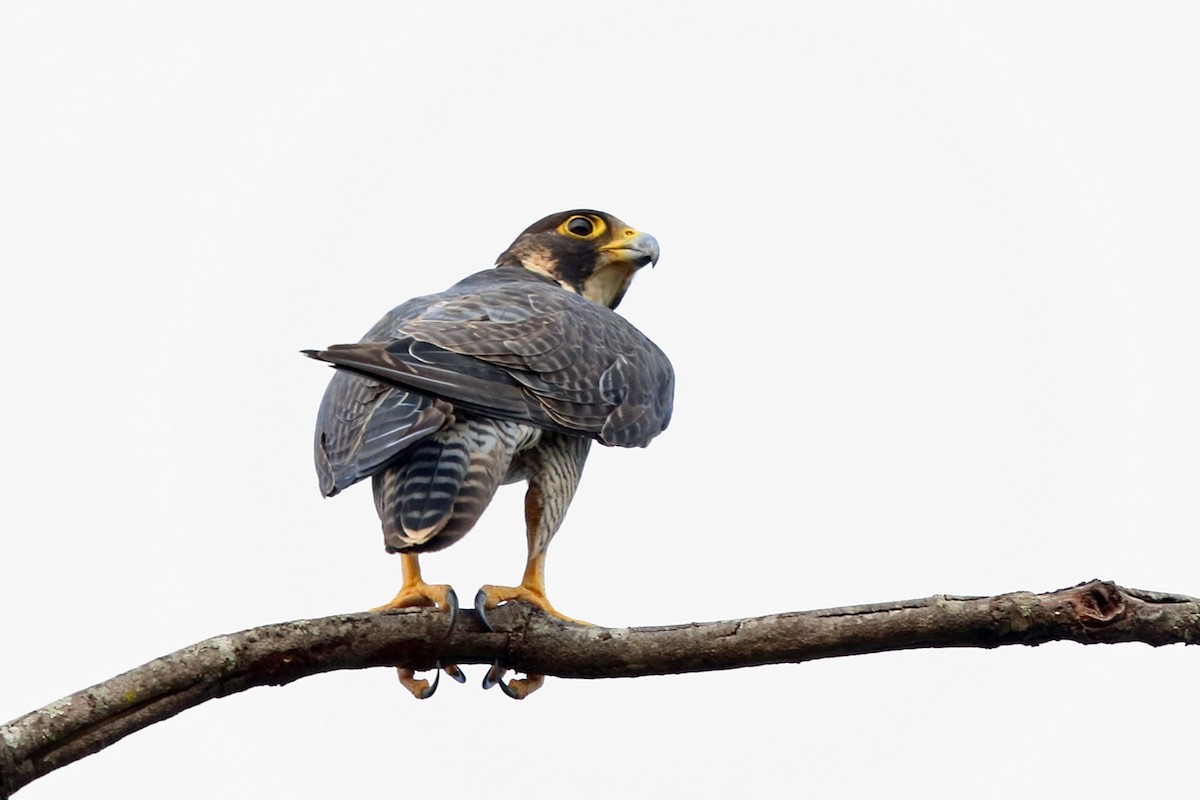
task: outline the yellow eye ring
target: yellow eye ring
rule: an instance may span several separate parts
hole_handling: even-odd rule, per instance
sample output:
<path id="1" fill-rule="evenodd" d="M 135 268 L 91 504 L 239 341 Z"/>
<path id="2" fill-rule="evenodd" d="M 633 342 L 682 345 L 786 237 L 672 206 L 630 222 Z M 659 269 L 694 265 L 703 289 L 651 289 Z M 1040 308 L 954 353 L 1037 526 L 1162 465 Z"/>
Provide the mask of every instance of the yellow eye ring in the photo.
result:
<path id="1" fill-rule="evenodd" d="M 594 239 L 604 234 L 607 226 L 601 218 L 593 215 L 573 215 L 558 226 L 558 233 L 575 239 L 586 240 Z"/>

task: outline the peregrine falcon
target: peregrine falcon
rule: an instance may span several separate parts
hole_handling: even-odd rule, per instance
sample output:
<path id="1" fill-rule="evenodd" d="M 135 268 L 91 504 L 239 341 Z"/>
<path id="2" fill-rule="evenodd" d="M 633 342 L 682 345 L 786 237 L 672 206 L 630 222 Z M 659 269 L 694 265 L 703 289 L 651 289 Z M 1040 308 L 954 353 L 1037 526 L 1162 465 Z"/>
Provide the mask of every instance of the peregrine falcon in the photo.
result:
<path id="1" fill-rule="evenodd" d="M 658 241 L 607 213 L 583 209 L 552 214 L 528 227 L 497 259 L 495 266 L 467 277 L 444 292 L 410 299 L 384 316 L 359 342 L 304 353 L 337 367 L 320 405 L 315 434 L 315 462 L 322 493 L 328 497 L 370 476 L 387 552 L 401 553 L 402 587 L 392 600 L 375 610 L 434 605 L 457 614 L 458 603 L 452 587 L 423 581 L 417 555 L 442 549 L 459 540 L 473 527 L 501 484 L 527 480 L 525 504 L 527 563 L 519 586 L 482 586 L 474 603 L 486 625 L 486 611 L 518 599 L 568 621 L 547 599 L 544 581 L 545 551 L 567 513 L 593 439 L 607 446 L 643 447 L 667 427 L 673 406 L 674 372 L 666 354 L 615 311 L 637 270 L 659 259 Z M 485 688 L 498 682 L 509 696 L 522 697 L 541 685 L 541 675 L 505 683 L 497 664 L 484 680 Z M 401 668 L 400 681 L 418 698 L 428 697 L 436 686 Z M 446 673 L 462 681 L 458 667 L 445 667 Z"/>

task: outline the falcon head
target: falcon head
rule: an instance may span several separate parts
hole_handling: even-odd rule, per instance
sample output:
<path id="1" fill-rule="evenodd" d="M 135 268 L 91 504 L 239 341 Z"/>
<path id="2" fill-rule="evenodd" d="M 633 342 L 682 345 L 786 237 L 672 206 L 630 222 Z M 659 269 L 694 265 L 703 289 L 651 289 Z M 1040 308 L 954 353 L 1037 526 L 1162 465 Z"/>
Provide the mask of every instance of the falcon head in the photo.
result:
<path id="1" fill-rule="evenodd" d="M 617 218 L 603 212 L 580 209 L 551 214 L 530 226 L 497 258 L 496 266 L 518 266 L 550 277 L 566 289 L 609 308 L 615 308 L 623 297 L 636 271 L 642 267 L 655 264 L 659 257 L 659 245 L 653 236 L 638 231 Z"/>

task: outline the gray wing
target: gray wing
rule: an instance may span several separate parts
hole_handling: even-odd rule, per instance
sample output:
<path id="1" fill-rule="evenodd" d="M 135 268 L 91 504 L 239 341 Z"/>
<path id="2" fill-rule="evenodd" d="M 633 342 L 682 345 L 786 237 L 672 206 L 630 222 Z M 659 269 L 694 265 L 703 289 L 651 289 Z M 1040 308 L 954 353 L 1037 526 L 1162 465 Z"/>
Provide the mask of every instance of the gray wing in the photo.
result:
<path id="1" fill-rule="evenodd" d="M 328 426 L 326 453 L 334 492 L 360 479 L 442 424 L 434 419 L 451 412 L 433 401 L 439 399 L 478 414 L 529 423 L 555 431 L 591 437 L 611 446 L 644 446 L 667 426 L 671 416 L 674 376 L 669 360 L 651 341 L 615 312 L 562 289 L 555 283 L 523 269 L 501 267 L 475 274 L 443 293 L 409 301 L 384 318 L 360 343 L 305 353 L 342 368 L 328 389 L 318 423 L 318 472 L 322 471 L 320 447 L 322 428 Z M 395 439 L 386 447 L 384 432 Z"/>
<path id="2" fill-rule="evenodd" d="M 440 428 L 452 417 L 452 410 L 446 403 L 436 401 L 434 397 L 404 390 L 366 375 L 338 370 L 330 381 L 319 408 L 314 439 L 314 458 L 322 495 L 330 496 L 375 473 L 411 445 Z M 375 324 L 363 337 L 362 342 L 390 341 L 393 330 L 405 320 L 417 315 L 435 301 L 438 295 L 414 298 L 392 310 Z"/>
<path id="3" fill-rule="evenodd" d="M 417 393 L 400 390 L 363 375 L 338 371 L 331 380 L 319 408 L 314 445 L 314 456 L 322 494 L 328 497 L 376 472 L 404 449 L 442 427 L 451 415 L 451 410 L 445 403 Z"/>
<path id="4" fill-rule="evenodd" d="M 490 280 L 470 295 L 440 304 L 403 325 L 403 333 L 413 344 L 398 339 L 388 350 L 390 356 L 421 372 L 451 365 L 471 378 L 454 384 L 444 395 L 446 399 L 482 405 L 481 409 L 564 432 L 591 436 L 610 446 L 644 446 L 665 429 L 670 420 L 674 386 L 674 372 L 666 355 L 634 326 L 613 311 L 567 291 L 552 282 L 521 268 L 500 268 L 473 277 Z"/>

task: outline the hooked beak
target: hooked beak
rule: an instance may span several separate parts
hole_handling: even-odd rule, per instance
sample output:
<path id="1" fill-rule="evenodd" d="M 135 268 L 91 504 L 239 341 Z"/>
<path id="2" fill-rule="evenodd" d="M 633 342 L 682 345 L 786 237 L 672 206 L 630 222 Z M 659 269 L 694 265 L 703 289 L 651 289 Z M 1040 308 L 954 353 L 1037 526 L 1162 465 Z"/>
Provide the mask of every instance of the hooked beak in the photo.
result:
<path id="1" fill-rule="evenodd" d="M 659 261 L 660 252 L 659 245 L 655 237 L 650 234 L 627 229 L 624 237 L 599 249 L 638 268 L 648 265 L 653 266 Z"/>

